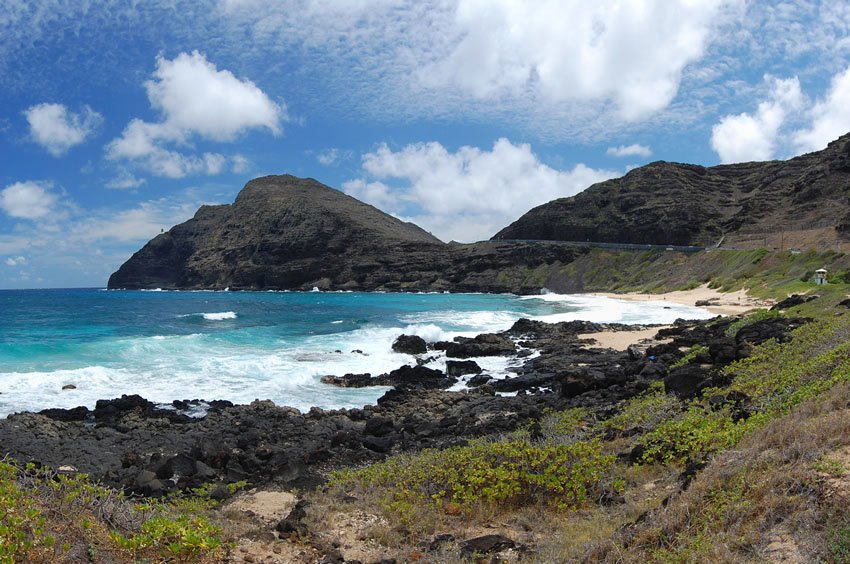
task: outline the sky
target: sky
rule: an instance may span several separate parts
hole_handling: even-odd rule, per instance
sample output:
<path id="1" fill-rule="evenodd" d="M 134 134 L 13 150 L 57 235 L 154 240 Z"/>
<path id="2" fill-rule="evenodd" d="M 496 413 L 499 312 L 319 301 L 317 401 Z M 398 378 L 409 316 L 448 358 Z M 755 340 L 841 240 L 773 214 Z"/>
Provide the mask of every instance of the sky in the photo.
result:
<path id="1" fill-rule="evenodd" d="M 821 148 L 850 129 L 850 1 L 666 0 L 173 0 L 0 0 L 0 288 L 103 287 L 111 273 L 153 236 L 191 217 L 201 204 L 230 203 L 246 182 L 259 176 L 284 173 L 313 178 L 424 228 L 444 241 L 484 240 L 531 208 L 659 159 L 705 165 L 788 158 Z"/>

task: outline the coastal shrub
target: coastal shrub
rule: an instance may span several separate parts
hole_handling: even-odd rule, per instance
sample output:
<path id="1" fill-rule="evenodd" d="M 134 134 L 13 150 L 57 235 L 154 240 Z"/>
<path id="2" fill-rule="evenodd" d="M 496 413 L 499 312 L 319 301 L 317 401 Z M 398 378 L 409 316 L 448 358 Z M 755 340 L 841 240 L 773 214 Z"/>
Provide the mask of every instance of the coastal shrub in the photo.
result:
<path id="1" fill-rule="evenodd" d="M 716 411 L 699 402 L 693 402 L 681 416 L 663 421 L 654 429 L 642 436 L 643 452 L 641 458 L 644 462 L 653 461 L 682 463 L 688 460 L 701 460 L 711 454 L 735 444 L 747 429 L 746 422 L 735 423 L 727 406 Z"/>
<path id="2" fill-rule="evenodd" d="M 850 563 L 850 523 L 845 522 L 843 525 L 832 530 L 829 535 L 829 545 L 830 555 L 835 562 L 842 563 Z"/>
<path id="3" fill-rule="evenodd" d="M 550 410 L 546 411 L 540 421 L 541 431 L 545 440 L 560 442 L 568 442 L 580 436 L 585 428 L 592 415 L 590 410 L 586 408 L 577 407 L 559 411 Z"/>
<path id="4" fill-rule="evenodd" d="M 20 466 L 12 460 L 0 461 L 0 562 L 59 562 L 73 549 L 86 552 L 92 561 L 115 561 L 122 551 L 152 561 L 190 562 L 218 556 L 223 549 L 221 531 L 200 514 L 212 508 L 208 493 L 202 491 L 163 501 L 138 501 L 128 498 L 122 492 L 92 482 L 85 473 L 64 473 L 30 464 Z"/>
<path id="5" fill-rule="evenodd" d="M 755 410 L 770 417 L 787 412 L 804 401 L 813 398 L 839 383 L 850 381 L 850 316 L 843 316 L 805 325 L 792 332 L 792 341 L 781 345 L 772 340 L 754 348 L 750 357 L 737 361 L 726 368 L 725 372 L 735 379 L 727 389 L 745 394 L 750 398 Z"/>
<path id="6" fill-rule="evenodd" d="M 189 562 L 195 560 L 202 554 L 215 554 L 223 545 L 220 536 L 221 530 L 206 518 L 201 516 L 181 515 L 174 519 L 166 517 L 154 517 L 144 522 L 139 532 L 128 536 L 113 531 L 111 538 L 120 548 L 129 552 L 135 559 L 144 555 L 167 555 L 174 558 L 179 562 Z"/>
<path id="7" fill-rule="evenodd" d="M 730 324 L 724 333 L 729 337 L 735 337 L 740 330 L 745 327 L 760 321 L 784 317 L 782 313 L 778 311 L 773 311 L 766 309 L 760 309 Z"/>
<path id="8" fill-rule="evenodd" d="M 17 468 L 5 461 L 0 463 L 0 535 L 0 562 L 27 561 L 48 561 L 47 557 L 55 544 L 55 539 L 46 533 L 45 528 L 46 521 L 37 503 L 27 492 L 20 488 L 17 482 Z"/>
<path id="9" fill-rule="evenodd" d="M 482 503 L 508 508 L 535 503 L 542 503 L 560 509 L 576 508 L 602 494 L 603 483 L 616 458 L 612 455 L 602 454 L 599 440 L 552 445 L 531 443 L 525 439 L 493 442 L 477 442 L 467 446 L 453 447 L 442 450 L 427 449 L 416 454 L 400 455 L 359 470 L 345 470 L 334 473 L 330 484 L 350 488 L 356 488 L 381 494 L 381 506 L 404 520 L 415 519 L 418 508 L 424 504 L 439 508 L 448 503 L 468 509 L 477 504 Z"/>
<path id="10" fill-rule="evenodd" d="M 682 404 L 675 396 L 666 394 L 663 382 L 658 381 L 652 383 L 646 391 L 639 395 L 626 401 L 620 412 L 601 422 L 600 426 L 602 431 L 617 434 L 623 434 L 637 429 L 648 431 L 653 429 L 662 422 L 681 413 Z"/>
<path id="11" fill-rule="evenodd" d="M 673 370 L 679 368 L 688 364 L 695 360 L 699 355 L 705 355 L 709 353 L 709 347 L 702 345 L 693 345 L 684 356 L 669 366 L 669 370 Z"/>

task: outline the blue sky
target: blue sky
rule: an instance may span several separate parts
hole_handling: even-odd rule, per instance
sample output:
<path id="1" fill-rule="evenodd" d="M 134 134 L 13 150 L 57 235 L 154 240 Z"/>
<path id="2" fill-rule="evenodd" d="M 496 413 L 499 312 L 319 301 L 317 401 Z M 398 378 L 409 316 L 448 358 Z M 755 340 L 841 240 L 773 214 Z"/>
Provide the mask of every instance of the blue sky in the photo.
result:
<path id="1" fill-rule="evenodd" d="M 424 227 L 446 241 L 485 239 L 532 207 L 655 160 L 713 164 L 789 157 L 820 148 L 850 129 L 850 2 L 710 0 L 344 0 L 38 1 L 0 0 L 0 288 L 104 286 L 108 275 L 153 235 L 191 217 L 201 203 L 229 203 L 251 177 L 284 173 L 312 177 Z"/>

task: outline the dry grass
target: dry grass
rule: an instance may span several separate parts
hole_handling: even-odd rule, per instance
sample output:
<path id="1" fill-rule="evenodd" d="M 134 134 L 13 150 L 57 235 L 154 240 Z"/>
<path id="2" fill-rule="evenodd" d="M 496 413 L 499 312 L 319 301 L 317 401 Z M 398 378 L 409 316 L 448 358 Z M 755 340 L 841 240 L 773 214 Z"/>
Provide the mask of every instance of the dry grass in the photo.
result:
<path id="1" fill-rule="evenodd" d="M 831 540 L 842 525 L 842 518 L 847 500 L 824 497 L 824 479 L 815 468 L 817 461 L 850 443 L 850 385 L 838 385 L 818 399 L 805 402 L 794 413 L 776 420 L 742 440 L 737 449 L 722 453 L 695 479 L 688 490 L 674 497 L 668 505 L 655 511 L 643 522 L 598 545 L 583 556 L 586 561 L 624 562 L 655 561 L 690 561 L 733 562 L 800 558 L 804 561 L 835 561 Z"/>
<path id="2" fill-rule="evenodd" d="M 311 503 L 305 521 L 313 533 L 313 540 L 324 546 L 337 546 L 344 558 L 364 561 L 376 561 L 382 558 L 396 558 L 400 561 L 414 561 L 420 558 L 424 561 L 445 563 L 468 562 L 461 555 L 458 541 L 488 534 L 503 534 L 528 549 L 522 555 L 522 561 L 545 563 L 575 560 L 583 554 L 589 545 L 612 537 L 616 531 L 648 511 L 659 506 L 662 500 L 678 488 L 678 471 L 670 465 L 650 465 L 634 466 L 618 464 L 613 473 L 627 484 L 623 499 L 610 505 L 589 504 L 575 511 L 556 511 L 548 504 L 542 502 L 513 508 L 498 507 L 491 504 L 479 503 L 456 511 L 451 506 L 441 509 L 424 505 L 420 507 L 415 522 L 402 525 L 382 506 L 379 492 L 367 493 L 359 490 L 357 499 L 347 493 L 330 487 L 309 495 Z M 430 543 L 438 535 L 450 533 L 458 540 L 445 544 L 437 551 L 427 550 Z"/>

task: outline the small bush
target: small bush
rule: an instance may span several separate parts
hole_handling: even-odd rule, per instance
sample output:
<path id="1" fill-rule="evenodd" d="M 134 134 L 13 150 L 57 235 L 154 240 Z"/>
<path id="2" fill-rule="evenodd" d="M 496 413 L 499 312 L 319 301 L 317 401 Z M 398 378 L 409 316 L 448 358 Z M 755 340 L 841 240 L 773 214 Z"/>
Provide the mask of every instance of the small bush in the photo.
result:
<path id="1" fill-rule="evenodd" d="M 56 541 L 45 532 L 46 521 L 34 499 L 18 486 L 16 476 L 18 468 L 3 461 L 0 465 L 0 513 L 0 561 L 4 562 L 44 560 Z"/>
<path id="2" fill-rule="evenodd" d="M 378 490 L 383 494 L 381 506 L 406 520 L 415 518 L 418 504 L 429 504 L 439 508 L 448 502 L 467 508 L 479 503 L 493 504 L 505 507 L 537 503 L 543 503 L 559 509 L 576 508 L 601 493 L 600 484 L 614 463 L 615 456 L 602 454 L 599 441 L 580 441 L 567 445 L 537 445 L 525 440 L 482 442 L 467 446 L 436 450 L 427 449 L 415 455 L 400 455 L 360 470 L 335 472 L 331 484 L 371 491 Z"/>
<path id="3" fill-rule="evenodd" d="M 663 421 L 652 431 L 644 435 L 643 440 L 644 451 L 642 457 L 643 461 L 654 461 L 682 463 L 688 460 L 700 460 L 722 449 L 732 446 L 739 440 L 746 428 L 746 423 L 735 423 L 727 407 L 715 411 L 695 401 L 680 417 Z"/>
<path id="4" fill-rule="evenodd" d="M 682 404 L 675 396 L 666 394 L 663 382 L 654 382 L 649 389 L 638 396 L 626 401 L 620 413 L 608 418 L 600 424 L 601 430 L 621 434 L 637 429 L 648 431 L 656 428 L 661 422 L 669 419 L 680 413 Z"/>
<path id="5" fill-rule="evenodd" d="M 829 538 L 829 547 L 830 553 L 835 562 L 842 563 L 850 563 L 850 524 L 846 524 L 830 532 Z"/>
<path id="6" fill-rule="evenodd" d="M 211 524 L 205 517 L 181 515 L 175 519 L 164 517 L 155 517 L 145 522 L 138 533 L 127 536 L 114 532 L 111 536 L 113 541 L 121 548 L 131 553 L 134 559 L 141 555 L 170 555 L 180 562 L 186 562 L 194 560 L 204 553 L 213 553 L 222 547 L 219 528 Z"/>
<path id="7" fill-rule="evenodd" d="M 778 318 L 785 316 L 780 312 L 763 309 L 750 314 L 743 318 L 730 324 L 724 333 L 729 337 L 735 337 L 740 330 L 745 327 L 760 321 Z"/>
<path id="8" fill-rule="evenodd" d="M 673 370 L 679 368 L 688 364 L 695 360 L 699 355 L 705 355 L 709 353 L 709 347 L 702 345 L 694 345 L 684 356 L 669 366 L 669 370 Z"/>

